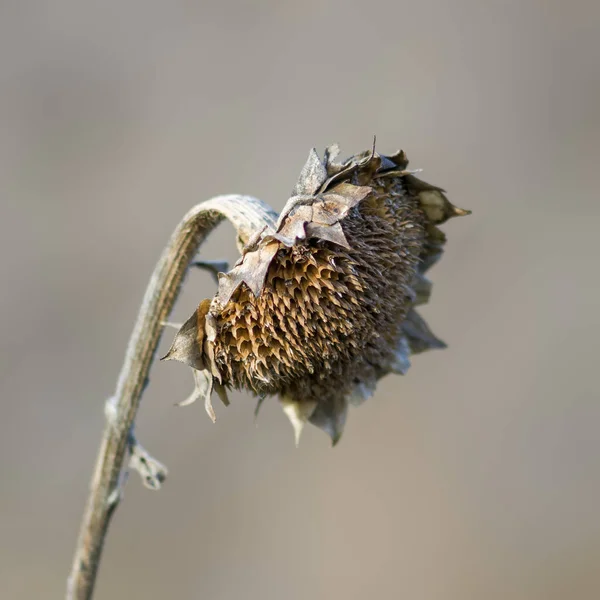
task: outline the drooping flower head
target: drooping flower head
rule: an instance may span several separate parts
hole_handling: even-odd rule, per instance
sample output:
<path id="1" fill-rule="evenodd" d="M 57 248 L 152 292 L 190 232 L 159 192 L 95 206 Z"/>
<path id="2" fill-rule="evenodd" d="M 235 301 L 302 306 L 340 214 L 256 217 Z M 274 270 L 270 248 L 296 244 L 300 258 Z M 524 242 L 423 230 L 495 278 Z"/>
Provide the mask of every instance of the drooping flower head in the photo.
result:
<path id="1" fill-rule="evenodd" d="M 327 148 L 323 160 L 312 150 L 290 198 L 276 222 L 268 218 L 243 247 L 240 259 L 229 272 L 219 274 L 217 295 L 202 302 L 192 316 L 180 329 L 166 358 L 182 361 L 193 368 L 197 388 L 190 399 L 203 398 L 209 415 L 214 419 L 210 395 L 214 390 L 227 405 L 227 388 L 246 389 L 261 398 L 277 394 L 298 435 L 307 420 L 327 432 L 335 444 L 342 434 L 349 404 L 358 404 L 373 394 L 378 380 L 389 373 L 405 374 L 410 364 L 410 355 L 445 346 L 429 329 L 414 307 L 428 301 L 432 285 L 424 274 L 441 256 L 446 237 L 437 226 L 451 217 L 470 214 L 450 204 L 443 191 L 416 178 L 403 151 L 390 156 L 379 155 L 374 149 L 337 163 L 338 146 Z"/>

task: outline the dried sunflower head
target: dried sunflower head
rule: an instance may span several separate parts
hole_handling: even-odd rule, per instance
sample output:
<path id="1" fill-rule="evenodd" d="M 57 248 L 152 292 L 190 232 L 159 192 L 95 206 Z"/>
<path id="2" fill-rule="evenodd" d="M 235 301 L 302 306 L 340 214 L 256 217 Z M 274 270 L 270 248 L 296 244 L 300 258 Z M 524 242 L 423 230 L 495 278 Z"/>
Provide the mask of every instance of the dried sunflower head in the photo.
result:
<path id="1" fill-rule="evenodd" d="M 450 204 L 442 189 L 416 179 L 403 150 L 387 157 L 370 150 L 338 163 L 338 147 L 328 147 L 322 160 L 313 149 L 290 198 L 276 222 L 267 211 L 252 236 L 246 235 L 240 258 L 231 271 L 219 274 L 217 295 L 202 302 L 189 320 L 181 327 L 166 358 L 182 361 L 194 369 L 196 388 L 190 399 L 203 398 L 209 415 L 214 419 L 210 396 L 214 390 L 227 405 L 226 389 L 247 389 L 261 399 L 277 394 L 298 436 L 307 421 L 329 433 L 335 445 L 342 433 L 349 404 L 358 404 L 373 394 L 378 380 L 389 373 L 405 374 L 410 364 L 410 355 L 446 345 L 434 336 L 414 308 L 428 300 L 432 285 L 424 274 L 440 258 L 446 237 L 437 226 L 451 217 L 470 214 Z"/>

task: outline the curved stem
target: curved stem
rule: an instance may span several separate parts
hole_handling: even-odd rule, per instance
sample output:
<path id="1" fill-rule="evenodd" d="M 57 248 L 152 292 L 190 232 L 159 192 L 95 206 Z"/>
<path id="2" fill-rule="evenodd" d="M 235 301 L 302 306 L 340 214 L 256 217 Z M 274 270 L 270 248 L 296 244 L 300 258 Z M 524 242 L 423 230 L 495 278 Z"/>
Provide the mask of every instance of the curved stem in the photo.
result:
<path id="1" fill-rule="evenodd" d="M 155 268 L 147 288 L 127 350 L 114 397 L 109 400 L 106 423 L 90 487 L 90 491 L 81 526 L 67 591 L 67 600 L 88 600 L 92 595 L 105 538 L 111 518 L 120 500 L 120 489 L 130 435 L 155 353 L 166 321 L 176 300 L 189 264 L 208 235 L 226 217 L 235 225 L 240 240 L 245 243 L 252 235 L 266 226 L 274 226 L 277 215 L 263 201 L 247 196 L 229 195 L 217 197 L 196 206 L 187 213 L 174 232 Z"/>

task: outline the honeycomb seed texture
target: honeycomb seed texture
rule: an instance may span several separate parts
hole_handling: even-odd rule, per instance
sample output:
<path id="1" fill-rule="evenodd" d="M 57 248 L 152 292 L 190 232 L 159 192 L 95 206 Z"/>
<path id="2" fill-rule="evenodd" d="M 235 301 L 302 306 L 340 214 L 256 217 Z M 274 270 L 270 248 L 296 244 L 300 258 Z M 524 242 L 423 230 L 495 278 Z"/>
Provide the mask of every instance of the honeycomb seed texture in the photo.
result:
<path id="1" fill-rule="evenodd" d="M 432 285 L 424 274 L 440 258 L 446 237 L 438 227 L 449 218 L 469 213 L 450 204 L 442 189 L 423 182 L 410 171 L 404 151 L 387 157 L 370 150 L 338 163 L 336 145 L 326 149 L 323 160 L 313 149 L 292 193 L 275 226 L 260 230 L 244 247 L 240 259 L 229 272 L 220 274 L 217 293 L 212 299 L 204 301 L 177 334 L 168 357 L 180 360 L 202 372 L 206 407 L 211 412 L 210 395 L 214 389 L 226 403 L 226 389 L 245 389 L 260 397 L 278 395 L 298 437 L 305 421 L 325 430 L 336 444 L 342 434 L 349 404 L 358 404 L 373 394 L 379 379 L 389 373 L 406 374 L 412 354 L 446 346 L 431 332 L 415 307 L 428 301 Z"/>

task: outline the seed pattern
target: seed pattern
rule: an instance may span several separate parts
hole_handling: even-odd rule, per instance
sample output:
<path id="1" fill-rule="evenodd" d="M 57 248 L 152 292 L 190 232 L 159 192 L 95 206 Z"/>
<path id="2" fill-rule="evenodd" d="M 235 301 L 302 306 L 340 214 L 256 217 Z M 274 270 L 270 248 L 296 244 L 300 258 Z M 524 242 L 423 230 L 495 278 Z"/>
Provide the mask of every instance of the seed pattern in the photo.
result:
<path id="1" fill-rule="evenodd" d="M 358 403 L 371 395 L 379 379 L 390 372 L 405 373 L 410 363 L 409 354 L 444 346 L 430 331 L 413 307 L 428 301 L 432 286 L 424 274 L 440 257 L 446 236 L 436 227 L 450 217 L 468 213 L 451 205 L 440 188 L 428 185 L 406 170 L 408 162 L 402 151 L 388 158 L 369 151 L 341 163 L 335 163 L 335 148 L 329 148 L 323 161 L 313 151 L 275 230 L 264 230 L 248 243 L 234 269 L 220 277 L 218 293 L 209 304 L 205 300 L 177 337 L 172 348 L 183 348 L 182 340 L 196 339 L 175 357 L 217 379 L 218 392 L 223 398 L 224 388 L 247 389 L 259 396 L 279 395 L 297 431 L 308 420 L 329 433 L 335 443 L 339 439 L 345 422 L 348 402 Z"/>

